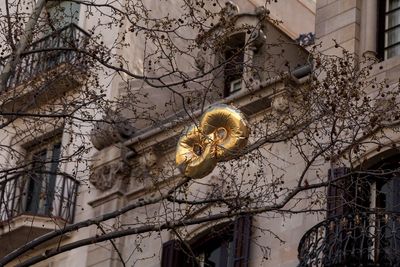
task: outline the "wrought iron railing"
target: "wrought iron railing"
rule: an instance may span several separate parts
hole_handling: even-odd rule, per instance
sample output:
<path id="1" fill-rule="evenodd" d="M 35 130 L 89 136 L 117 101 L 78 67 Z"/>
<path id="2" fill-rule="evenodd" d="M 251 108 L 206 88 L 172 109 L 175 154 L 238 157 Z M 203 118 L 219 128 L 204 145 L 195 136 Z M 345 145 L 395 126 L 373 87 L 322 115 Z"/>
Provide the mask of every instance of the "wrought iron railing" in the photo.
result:
<path id="1" fill-rule="evenodd" d="M 299 266 L 400 266 L 400 213 L 387 212 L 383 211 L 379 212 L 369 213 L 366 212 L 353 215 L 336 217 L 324 221 L 316 225 L 308 231 L 302 238 L 298 248 Z"/>
<path id="2" fill-rule="evenodd" d="M 33 174 L 28 172 L 23 175 L 16 175 L 0 182 L 0 223 L 8 222 L 19 215 L 25 214 L 37 216 L 44 216 L 61 219 L 67 222 L 73 222 L 78 186 L 78 181 L 67 175 L 50 173 L 42 174 Z"/>
<path id="3" fill-rule="evenodd" d="M 32 79 L 36 76 L 52 69 L 64 63 L 69 63 L 75 66 L 84 68 L 82 57 L 77 51 L 87 45 L 89 34 L 78 26 L 72 23 L 32 43 L 29 47 L 23 54 L 18 65 L 7 82 L 7 87 L 12 87 Z M 0 65 L 0 74 L 5 66 Z M 2 61 L 7 63 L 7 57 Z"/>

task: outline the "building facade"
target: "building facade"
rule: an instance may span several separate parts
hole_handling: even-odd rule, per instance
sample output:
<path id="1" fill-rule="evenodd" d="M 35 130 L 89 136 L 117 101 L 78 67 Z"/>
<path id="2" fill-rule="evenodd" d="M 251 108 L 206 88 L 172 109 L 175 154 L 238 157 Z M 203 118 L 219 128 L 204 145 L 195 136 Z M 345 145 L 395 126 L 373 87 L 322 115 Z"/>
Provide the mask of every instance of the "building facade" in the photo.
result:
<path id="1" fill-rule="evenodd" d="M 51 256 L 33 266 L 219 266 L 350 266 L 361 263 L 370 266 L 397 266 L 399 234 L 397 198 L 398 140 L 397 119 L 387 120 L 390 116 L 396 117 L 397 94 L 388 103 L 381 94 L 391 95 L 399 80 L 398 33 L 400 2 L 393 0 L 310 0 L 270 1 L 247 0 L 243 1 L 214 2 L 219 15 L 198 23 L 207 25 L 207 31 L 199 31 L 195 23 L 172 30 L 173 25 L 186 25 L 187 2 L 213 10 L 213 3 L 184 1 L 172 4 L 149 1 L 141 10 L 160 24 L 147 21 L 146 27 L 156 27 L 152 32 L 133 27 L 129 19 L 142 14 L 133 12 L 109 27 L 106 21 L 116 17 L 116 10 L 65 1 L 47 5 L 39 36 L 26 50 L 8 83 L 1 109 L 5 125 L 1 130 L 3 179 L 1 183 L 0 228 L 0 247 L 1 257 L 39 237 L 85 221 L 88 226 L 51 238 L 6 264 L 13 267 L 36 258 Z M 219 163 L 206 177 L 184 181 L 175 163 L 176 144 L 190 126 L 217 104 L 232 105 L 246 117 L 250 131 L 248 151 L 234 160 Z M 349 103 L 350 110 L 341 116 L 340 110 L 347 106 L 334 103 L 347 97 L 336 90 L 339 86 L 364 89 L 361 95 L 374 99 L 371 103 L 363 102 L 357 111 L 357 95 Z M 329 72 L 338 69 L 335 64 L 352 65 L 351 70 L 368 69 L 369 74 L 342 72 L 330 79 Z M 194 157 L 203 156 L 202 142 L 197 153 L 193 144 Z M 67 247 L 83 240 L 85 246 Z M 333 121 L 345 121 L 337 130 Z M 117 1 L 115 8 L 121 9 L 125 6 Z M 150 79 L 163 74 L 165 79 Z M 354 116 L 347 115 L 354 109 Z M 360 109 L 369 106 L 365 112 Z"/>

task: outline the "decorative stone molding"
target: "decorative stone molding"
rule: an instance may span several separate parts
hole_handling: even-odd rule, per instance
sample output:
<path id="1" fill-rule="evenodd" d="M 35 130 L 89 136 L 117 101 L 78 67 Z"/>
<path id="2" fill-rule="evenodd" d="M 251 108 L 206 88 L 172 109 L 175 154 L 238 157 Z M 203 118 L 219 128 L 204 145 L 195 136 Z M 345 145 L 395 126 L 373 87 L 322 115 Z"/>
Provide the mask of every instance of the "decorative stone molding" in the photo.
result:
<path id="1" fill-rule="evenodd" d="M 135 159 L 132 165 L 132 176 L 135 178 L 140 180 L 145 178 L 151 175 L 156 175 L 157 169 L 156 165 L 159 158 L 155 152 L 155 151 L 154 147 L 150 147 L 145 150 L 140 152 L 138 158 Z"/>
<path id="2" fill-rule="evenodd" d="M 154 147 L 151 147 L 142 152 L 142 155 L 139 160 L 139 161 L 143 167 L 144 165 L 146 168 L 150 168 L 156 165 L 158 158 L 155 151 Z"/>
<path id="3" fill-rule="evenodd" d="M 131 169 L 129 165 L 122 161 L 116 161 L 118 162 L 109 163 L 98 167 L 94 169 L 90 175 L 89 180 L 96 188 L 102 191 L 108 190 L 112 188 L 115 184 L 117 180 L 122 180 L 130 175 L 130 169 Z"/>
<path id="4" fill-rule="evenodd" d="M 264 32 L 258 27 L 259 28 L 254 29 L 250 35 L 249 38 L 249 43 L 251 43 L 250 49 L 256 51 L 266 42 L 267 38 Z"/>
<path id="5" fill-rule="evenodd" d="M 119 186 L 126 186 L 128 177 L 130 182 L 141 181 L 145 181 L 150 176 L 156 175 L 158 170 L 157 165 L 159 158 L 154 147 L 149 147 L 142 150 L 134 157 L 129 159 L 127 157 L 127 147 L 119 146 L 114 145 L 114 146 L 107 147 L 95 154 L 90 176 L 89 175 L 89 180 L 95 187 L 101 191 L 106 191 Z"/>
<path id="6" fill-rule="evenodd" d="M 269 15 L 270 11 L 263 6 L 257 6 L 256 8 L 255 6 L 254 12 L 259 19 L 261 19 L 268 15 Z"/>
<path id="7" fill-rule="evenodd" d="M 363 52 L 362 56 L 366 58 L 371 60 L 375 60 L 378 61 L 377 57 L 377 53 L 374 51 L 367 51 Z"/>
<path id="8" fill-rule="evenodd" d="M 288 97 L 286 93 L 283 93 L 275 96 L 274 97 L 272 101 L 272 107 L 274 111 L 281 114 L 287 112 L 289 108 L 289 101 Z"/>
<path id="9" fill-rule="evenodd" d="M 198 69 L 200 73 L 204 73 L 205 65 L 205 59 L 203 55 L 203 53 L 199 52 L 196 58 L 195 59 L 195 65 L 197 69 Z"/>
<path id="10" fill-rule="evenodd" d="M 238 14 L 239 14 L 239 9 L 238 5 L 231 1 L 227 1 L 225 4 L 225 6 L 222 11 L 223 17 L 226 19 L 232 18 L 233 17 Z"/>
<path id="11" fill-rule="evenodd" d="M 299 35 L 299 36 L 296 40 L 296 41 L 299 45 L 304 47 L 309 46 L 315 43 L 315 34 L 311 32 L 307 33 L 304 33 Z"/>
<path id="12" fill-rule="evenodd" d="M 90 137 L 91 141 L 93 145 L 96 149 L 100 150 L 115 143 L 123 141 L 128 139 L 134 134 L 135 130 L 129 123 L 128 120 L 117 114 L 115 112 L 109 111 L 104 117 L 103 115 L 103 120 L 96 122 L 94 127 L 91 132 Z"/>

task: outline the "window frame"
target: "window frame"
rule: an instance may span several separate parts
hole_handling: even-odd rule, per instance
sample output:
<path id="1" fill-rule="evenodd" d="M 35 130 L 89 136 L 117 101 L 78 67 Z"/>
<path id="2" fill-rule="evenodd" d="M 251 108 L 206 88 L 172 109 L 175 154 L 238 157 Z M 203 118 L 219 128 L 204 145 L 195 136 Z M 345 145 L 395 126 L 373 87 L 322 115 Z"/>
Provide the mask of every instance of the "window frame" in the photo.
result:
<path id="1" fill-rule="evenodd" d="M 384 176 L 371 174 L 364 174 L 350 173 L 350 169 L 345 167 L 330 168 L 328 173 L 327 204 L 327 220 L 332 226 L 326 227 L 325 238 L 325 247 L 327 251 L 336 250 L 332 254 L 338 255 L 341 264 L 368 262 L 372 258 L 368 251 L 376 251 L 380 253 L 372 255 L 373 259 L 389 261 L 394 254 L 389 251 L 394 248 L 399 247 L 400 243 L 400 238 L 396 235 L 392 236 L 392 229 L 400 229 L 400 223 L 397 219 L 391 222 L 387 214 L 395 215 L 400 213 L 400 170 Z M 390 150 L 377 155 L 376 158 L 370 159 L 371 163 L 364 163 L 364 166 L 360 166 L 355 170 L 370 170 L 374 171 L 381 170 L 398 170 L 400 166 L 400 154 L 394 150 Z M 355 257 L 353 251 L 358 251 Z M 339 221 L 344 222 L 337 224 L 334 223 Z M 367 232 L 362 229 L 368 229 Z M 351 228 L 347 227 L 352 224 Z"/>
<path id="2" fill-rule="evenodd" d="M 25 158 L 27 165 L 25 188 L 26 195 L 23 201 L 23 209 L 24 213 L 47 216 L 48 216 L 59 211 L 52 211 L 56 192 L 57 184 L 57 169 L 59 168 L 62 151 L 62 133 L 54 133 L 49 136 L 45 136 L 41 138 L 35 139 L 25 146 L 26 155 Z M 40 166 L 38 168 L 33 165 L 39 161 L 34 160 L 38 154 L 42 161 L 38 163 Z M 35 171 L 40 168 L 39 172 Z M 45 188 L 42 187 L 44 183 Z"/>
<path id="3" fill-rule="evenodd" d="M 224 64 L 223 71 L 224 86 L 223 91 L 223 97 L 225 98 L 243 89 L 243 80 L 245 60 L 245 47 L 247 35 L 245 32 L 238 32 L 231 35 L 226 42 L 226 45 L 222 52 L 222 59 Z M 236 90 L 232 90 L 233 83 L 237 83 L 240 82 L 240 88 Z"/>
<path id="4" fill-rule="evenodd" d="M 400 53 L 396 55 L 388 57 L 387 54 L 388 49 L 398 46 L 400 49 L 400 40 L 392 44 L 387 45 L 386 36 L 389 31 L 399 28 L 400 30 L 400 23 L 389 28 L 388 25 L 388 16 L 394 12 L 400 11 L 400 6 L 393 9 L 389 11 L 389 3 L 391 0 L 378 1 L 378 5 L 377 36 L 377 56 L 382 60 L 386 60 L 393 57 L 400 55 Z"/>
<path id="5" fill-rule="evenodd" d="M 198 236 L 191 246 L 192 249 L 196 257 L 198 263 L 200 263 L 200 267 L 211 267 L 205 264 L 205 259 L 203 256 L 203 262 L 198 260 L 201 259 L 201 254 L 206 254 L 212 250 L 209 248 L 215 248 L 220 247 L 221 249 L 219 256 L 220 260 L 217 266 L 220 267 L 230 267 L 229 263 L 233 263 L 234 257 L 234 234 L 233 223 L 229 223 L 225 224 L 219 225 L 208 230 L 202 234 Z M 231 248 L 228 244 L 232 243 Z"/>
<path id="6" fill-rule="evenodd" d="M 214 241 L 215 240 L 225 240 L 229 236 L 233 239 L 232 253 L 232 257 L 231 261 L 227 260 L 224 262 L 231 263 L 228 267 L 248 267 L 250 259 L 250 249 L 252 221 L 252 215 L 245 215 L 237 217 L 235 221 L 220 224 L 216 226 L 212 227 L 198 235 L 186 244 L 179 239 L 173 239 L 163 244 L 161 262 L 161 267 L 174 267 L 178 266 L 183 267 L 200 267 L 193 259 L 194 254 L 201 252 L 201 248 Z"/>

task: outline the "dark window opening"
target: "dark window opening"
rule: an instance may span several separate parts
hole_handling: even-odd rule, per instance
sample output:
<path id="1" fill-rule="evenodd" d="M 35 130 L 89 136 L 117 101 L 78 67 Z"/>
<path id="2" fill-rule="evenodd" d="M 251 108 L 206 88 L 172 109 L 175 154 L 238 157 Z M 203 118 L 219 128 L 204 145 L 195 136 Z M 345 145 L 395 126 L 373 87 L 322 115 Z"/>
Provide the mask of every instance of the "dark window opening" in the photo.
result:
<path id="1" fill-rule="evenodd" d="M 25 161 L 23 162 L 24 170 L 14 175 L 7 177 L 0 184 L 0 194 L 3 201 L 0 202 L 0 222 L 10 221 L 14 218 L 23 214 L 34 215 L 38 215 L 61 219 L 69 223 L 73 221 L 79 183 L 75 178 L 63 172 L 59 172 L 59 164 L 61 161 L 61 137 L 62 133 L 60 129 L 32 141 L 25 145 L 26 155 Z"/>
<path id="2" fill-rule="evenodd" d="M 227 42 L 224 53 L 224 59 L 225 63 L 224 70 L 224 98 L 232 94 L 241 90 L 244 65 L 244 55 L 245 37 L 245 33 L 238 33 L 231 37 Z"/>
<path id="3" fill-rule="evenodd" d="M 382 0 L 378 2 L 378 32 L 377 39 L 378 57 L 383 60 L 399 55 L 400 55 L 400 0 Z"/>
<path id="4" fill-rule="evenodd" d="M 203 267 L 225 267 L 232 266 L 233 258 L 233 236 L 230 232 L 230 234 L 217 238 L 208 241 L 203 247 L 199 248 L 195 251 L 197 262 Z"/>
<path id="5" fill-rule="evenodd" d="M 201 267 L 231 267 L 233 263 L 234 257 L 234 228 L 236 223 L 230 223 L 228 224 L 220 225 L 209 230 L 208 232 L 201 235 L 194 242 L 191 247 L 195 255 L 197 264 Z"/>
<path id="6" fill-rule="evenodd" d="M 357 264 L 366 264 L 379 263 L 385 266 L 399 266 L 400 262 L 398 255 L 400 255 L 400 207 L 400 174 L 398 170 L 400 166 L 400 155 L 395 155 L 384 160 L 373 166 L 363 174 L 356 174 L 348 175 L 349 169 L 343 168 L 330 169 L 329 176 L 331 183 L 328 188 L 327 209 L 328 226 L 325 233 L 325 249 L 324 266 L 337 266 Z"/>
<path id="7" fill-rule="evenodd" d="M 249 253 L 251 233 L 251 216 L 241 216 L 232 223 L 221 225 L 214 227 L 202 235 L 198 236 L 191 244 L 185 244 L 178 240 L 173 240 L 166 242 L 163 246 L 161 267 L 168 267 L 249 267 Z"/>
<path id="8" fill-rule="evenodd" d="M 61 146 L 60 141 L 43 145 L 40 145 L 41 149 L 37 152 L 33 152 L 30 157 L 32 162 L 30 170 L 28 171 L 28 175 L 25 212 L 33 214 L 44 215 L 52 215 L 54 207 L 53 202 L 56 194 L 57 172 L 61 151 Z M 36 151 L 33 146 L 33 151 Z"/>

